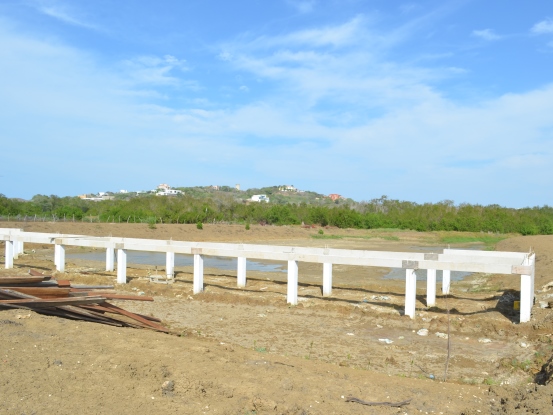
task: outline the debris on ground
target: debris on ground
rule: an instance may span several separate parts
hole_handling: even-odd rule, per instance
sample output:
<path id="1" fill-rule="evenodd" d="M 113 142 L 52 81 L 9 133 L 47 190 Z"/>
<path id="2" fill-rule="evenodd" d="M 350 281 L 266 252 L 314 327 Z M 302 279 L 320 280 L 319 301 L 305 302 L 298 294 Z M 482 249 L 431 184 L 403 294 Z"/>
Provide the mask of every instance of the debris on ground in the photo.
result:
<path id="1" fill-rule="evenodd" d="M 35 270 L 30 270 L 28 276 L 0 276 L 0 309 L 11 309 L 15 308 L 30 310 L 43 314 L 93 322 L 122 327 L 147 328 L 162 332 L 168 332 L 159 319 L 131 312 L 107 302 L 108 299 L 117 300 L 152 301 L 153 297 L 116 294 L 100 290 L 106 290 L 113 289 L 113 286 L 72 285 L 69 280 L 53 280 L 51 276 L 47 276 Z"/>

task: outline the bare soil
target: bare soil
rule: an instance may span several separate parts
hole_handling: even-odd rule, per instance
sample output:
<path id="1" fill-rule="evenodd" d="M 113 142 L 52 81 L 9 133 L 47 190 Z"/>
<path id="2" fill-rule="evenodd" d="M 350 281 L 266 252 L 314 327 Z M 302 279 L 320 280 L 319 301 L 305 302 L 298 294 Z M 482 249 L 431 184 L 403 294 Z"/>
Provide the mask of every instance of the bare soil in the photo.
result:
<path id="1" fill-rule="evenodd" d="M 149 275 L 165 271 L 144 265 L 128 264 L 128 284 L 116 285 L 116 292 L 152 294 L 154 302 L 117 302 L 127 309 L 161 318 L 175 334 L 169 335 L 143 330 L 117 328 L 44 316 L 22 310 L 0 311 L 0 414 L 144 413 L 215 414 L 497 414 L 553 414 L 553 384 L 548 383 L 549 375 L 534 384 L 535 377 L 553 354 L 551 309 L 539 307 L 553 300 L 553 292 L 541 288 L 553 280 L 553 236 L 524 237 L 514 236 L 499 242 L 496 250 L 537 252 L 536 284 L 537 296 L 531 323 L 518 324 L 518 313 L 512 305 L 520 290 L 519 276 L 476 274 L 453 284 L 449 297 L 438 295 L 436 308 L 425 307 L 425 282 L 418 282 L 416 319 L 403 316 L 405 281 L 382 278 L 390 269 L 334 266 L 334 288 L 330 298 L 322 298 L 322 265 L 299 263 L 300 305 L 293 307 L 286 304 L 286 273 L 249 271 L 246 289 L 236 288 L 236 272 L 205 268 L 204 293 L 192 295 L 192 267 L 177 267 L 174 285 L 150 283 Z M 439 233 L 324 229 L 324 239 L 317 239 L 319 228 L 252 226 L 250 230 L 238 225 L 205 225 L 202 231 L 191 225 L 157 225 L 154 230 L 143 224 L 57 223 L 10 223 L 1 225 L 30 231 L 197 241 L 216 241 L 397 251 L 414 251 L 442 246 Z M 55 272 L 52 246 L 25 244 L 25 254 L 15 261 L 15 270 L 0 270 L 0 275 L 21 275 L 32 267 L 61 278 L 87 284 L 115 284 L 116 274 L 104 271 L 104 263 L 70 259 L 63 275 Z M 345 399 L 350 395 L 369 402 L 411 402 L 400 409 L 386 405 L 367 406 Z M 428 335 L 419 335 L 421 329 L 428 329 Z"/>

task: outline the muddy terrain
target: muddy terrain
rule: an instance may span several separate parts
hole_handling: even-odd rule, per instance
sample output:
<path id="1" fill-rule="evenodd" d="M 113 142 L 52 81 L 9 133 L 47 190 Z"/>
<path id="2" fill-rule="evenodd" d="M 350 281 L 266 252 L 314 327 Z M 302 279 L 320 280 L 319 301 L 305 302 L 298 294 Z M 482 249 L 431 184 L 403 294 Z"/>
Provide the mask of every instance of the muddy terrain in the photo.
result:
<path id="1" fill-rule="evenodd" d="M 553 300 L 553 290 L 541 289 L 553 280 L 553 236 L 526 237 L 512 236 L 491 247 L 480 244 L 451 245 L 511 251 L 536 251 L 536 303 L 530 323 L 519 324 L 515 305 L 520 287 L 519 276 L 476 274 L 452 283 L 451 294 L 443 297 L 439 280 L 437 307 L 425 307 L 426 282 L 418 281 L 416 319 L 403 316 L 405 280 L 386 277 L 390 269 L 334 266 L 332 297 L 322 297 L 322 265 L 299 263 L 299 305 L 286 305 L 286 281 L 285 264 L 275 263 L 276 271 L 248 270 L 247 288 L 236 288 L 236 271 L 205 267 L 204 293 L 192 295 L 192 266 L 176 266 L 174 284 L 151 283 L 152 275 L 164 275 L 164 266 L 128 263 L 128 284 L 115 285 L 116 273 L 104 271 L 105 263 L 78 258 L 89 250 L 69 247 L 65 274 L 55 272 L 52 246 L 25 244 L 25 254 L 16 259 L 14 270 L 5 270 L 0 256 L 0 275 L 24 275 L 30 267 L 79 284 L 113 284 L 116 292 L 155 296 L 155 302 L 113 302 L 129 310 L 158 317 L 174 332 L 170 335 L 144 330 L 112 327 L 39 315 L 25 310 L 0 311 L 0 414 L 102 414 L 106 413 L 245 414 L 552 414 L 553 387 L 547 374 L 539 373 L 553 354 L 553 314 L 547 304 Z M 196 241 L 235 242 L 395 251 L 426 251 L 445 247 L 443 234 L 377 230 L 344 230 L 292 227 L 221 225 L 205 225 L 202 231 L 191 225 L 99 224 L 59 223 L 3 223 L 1 227 L 16 227 L 29 231 Z M 369 402 L 410 402 L 399 407 L 387 405 L 369 406 L 346 400 L 350 396 Z"/>

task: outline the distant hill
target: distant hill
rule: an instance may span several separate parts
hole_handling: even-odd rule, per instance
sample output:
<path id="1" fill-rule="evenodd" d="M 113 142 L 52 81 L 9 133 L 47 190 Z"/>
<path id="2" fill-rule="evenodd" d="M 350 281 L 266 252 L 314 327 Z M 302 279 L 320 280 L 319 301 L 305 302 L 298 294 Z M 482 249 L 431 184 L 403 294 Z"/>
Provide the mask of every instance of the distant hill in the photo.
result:
<path id="1" fill-rule="evenodd" d="M 298 204 L 304 203 L 310 205 L 315 205 L 324 206 L 350 204 L 355 202 L 351 199 L 339 199 L 334 201 L 326 195 L 311 191 L 294 191 L 278 190 L 284 186 L 271 186 L 259 188 L 252 188 L 245 190 L 239 190 L 233 187 L 227 186 L 197 186 L 193 187 L 176 187 L 176 189 L 183 191 L 186 195 L 197 199 L 227 197 L 231 197 L 237 201 L 248 201 L 253 195 L 264 194 L 268 196 L 271 204 L 281 204 L 281 205 L 293 203 Z"/>

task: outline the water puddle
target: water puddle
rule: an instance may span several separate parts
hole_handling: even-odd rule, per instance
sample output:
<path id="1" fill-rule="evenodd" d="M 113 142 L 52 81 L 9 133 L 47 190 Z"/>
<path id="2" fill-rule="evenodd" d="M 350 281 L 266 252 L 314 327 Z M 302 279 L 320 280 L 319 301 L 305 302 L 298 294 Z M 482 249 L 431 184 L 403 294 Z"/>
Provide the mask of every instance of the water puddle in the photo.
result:
<path id="1" fill-rule="evenodd" d="M 132 264 L 147 265 L 164 267 L 166 264 L 166 253 L 139 251 L 127 251 L 127 263 Z M 237 270 L 237 258 L 204 256 L 204 267 L 209 268 L 214 268 L 222 270 Z M 246 270 L 250 271 L 273 272 L 283 273 L 287 272 L 285 267 L 286 263 L 278 264 L 247 260 Z M 105 250 L 98 251 L 66 254 L 67 259 L 77 259 L 81 260 L 105 262 L 106 258 Z M 193 266 L 193 256 L 189 255 L 175 254 L 175 266 Z M 385 279 L 405 279 L 405 270 L 401 268 L 392 268 L 390 272 L 383 277 Z M 414 252 L 441 252 L 444 247 L 412 246 L 408 248 Z M 451 274 L 451 281 L 459 281 L 473 273 L 453 271 Z M 417 270 L 416 273 L 417 280 L 426 282 L 427 274 L 426 270 Z M 483 245 L 473 245 L 463 249 L 472 249 L 474 250 L 483 249 Z M 437 270 L 437 279 L 442 277 L 442 271 Z M 117 254 L 114 259 L 117 260 Z"/>
<path id="2" fill-rule="evenodd" d="M 435 253 L 440 253 L 449 246 L 411 246 L 410 248 L 412 252 Z M 392 268 L 390 272 L 383 277 L 385 279 L 405 279 L 406 272 L 405 269 L 399 268 Z M 462 281 L 464 278 L 473 274 L 472 272 L 452 271 L 450 274 L 450 281 Z M 422 269 L 415 271 L 417 281 L 427 281 L 427 270 Z M 464 247 L 461 249 L 474 250 L 483 250 L 486 246 L 482 244 L 471 244 L 470 246 Z M 436 270 L 436 278 L 439 282 L 443 277 L 443 272 L 440 270 Z"/>
<path id="3" fill-rule="evenodd" d="M 127 264 L 134 264 L 166 267 L 166 253 L 139 251 L 127 251 Z M 216 257 L 204 256 L 204 268 L 216 268 L 222 270 L 237 270 L 237 259 L 226 257 Z M 246 270 L 251 271 L 276 272 L 286 272 L 286 269 L 282 269 L 283 265 L 246 260 Z M 105 262 L 106 258 L 105 251 L 93 251 L 95 252 L 72 253 L 65 254 L 67 259 L 74 259 Z M 193 256 L 189 255 L 175 254 L 175 266 L 193 266 Z M 117 255 L 115 255 L 115 261 L 117 261 Z"/>

